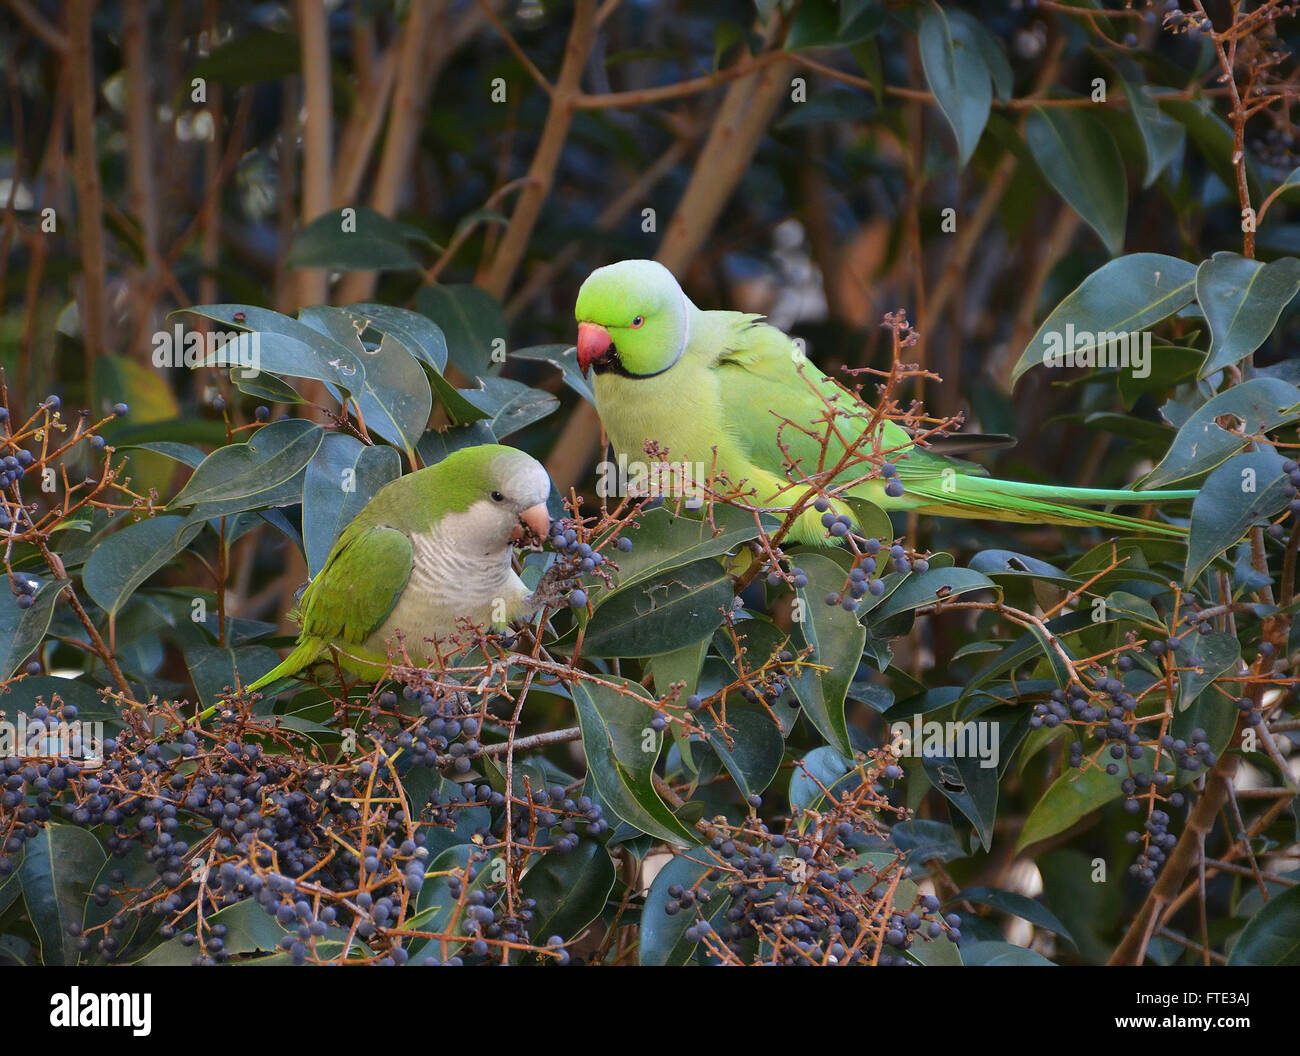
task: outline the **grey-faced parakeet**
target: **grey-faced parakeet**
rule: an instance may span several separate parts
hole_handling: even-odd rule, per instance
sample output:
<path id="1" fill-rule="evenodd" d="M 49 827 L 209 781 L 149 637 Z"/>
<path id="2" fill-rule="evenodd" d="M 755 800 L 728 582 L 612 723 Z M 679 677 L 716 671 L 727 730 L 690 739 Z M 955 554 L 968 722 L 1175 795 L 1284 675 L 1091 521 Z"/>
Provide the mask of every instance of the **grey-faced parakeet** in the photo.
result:
<path id="1" fill-rule="evenodd" d="M 247 687 L 252 691 L 336 657 L 341 668 L 370 680 L 381 678 L 399 630 L 408 655 L 419 664 L 433 659 L 432 640 L 454 633 L 458 618 L 497 628 L 554 600 L 558 581 L 549 572 L 532 594 L 512 568 L 512 546 L 530 533 L 545 540 L 551 524 L 546 505 L 551 483 L 542 465 L 521 450 L 499 445 L 482 445 L 459 450 L 432 466 L 401 477 L 385 485 L 340 533 L 323 565 L 302 596 L 298 608 L 302 627 L 295 650 L 278 666 Z"/>
<path id="2" fill-rule="evenodd" d="M 596 269 L 582 285 L 576 304 L 578 364 L 591 375 L 597 410 L 616 455 L 643 462 L 647 440 L 661 445 L 670 464 L 688 463 L 725 476 L 732 485 L 753 491 L 744 503 L 773 510 L 791 506 L 808 489 L 790 484 L 818 473 L 827 398 L 850 412 L 861 407 L 846 390 L 807 361 L 792 339 L 754 314 L 697 309 L 665 266 L 650 260 L 627 260 Z M 919 444 L 899 424 L 881 418 L 877 435 L 856 450 L 870 456 L 878 443 L 882 474 L 846 489 L 884 509 L 1014 522 L 1084 525 L 1182 536 L 1184 529 L 1168 524 L 1086 508 L 1091 505 L 1132 504 L 1191 499 L 1195 490 L 1136 491 L 1058 487 L 993 479 L 978 465 L 948 458 Z M 825 546 L 837 541 L 827 529 L 836 514 L 852 515 L 834 503 L 825 513 L 809 505 L 789 532 L 792 540 Z M 823 466 L 828 470 L 867 427 L 869 416 L 839 415 Z M 782 444 L 800 465 L 791 475 Z M 846 471 L 856 479 L 872 467 L 862 464 Z"/>

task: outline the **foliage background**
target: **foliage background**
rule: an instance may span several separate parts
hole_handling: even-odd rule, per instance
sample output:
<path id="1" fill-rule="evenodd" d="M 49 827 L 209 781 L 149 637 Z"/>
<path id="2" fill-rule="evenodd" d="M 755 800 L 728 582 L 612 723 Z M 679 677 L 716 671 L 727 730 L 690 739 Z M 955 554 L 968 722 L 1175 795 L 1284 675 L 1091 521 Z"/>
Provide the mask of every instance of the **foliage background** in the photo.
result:
<path id="1" fill-rule="evenodd" d="M 155 370 L 152 340 L 194 305 L 262 306 L 290 316 L 309 306 L 371 302 L 413 309 L 437 323 L 446 341 L 439 406 L 410 440 L 425 463 L 450 444 L 484 439 L 486 427 L 544 459 L 560 494 L 591 492 L 600 428 L 572 373 L 553 366 L 572 339 L 574 293 L 593 266 L 648 255 L 669 265 L 699 305 L 761 311 L 805 341 L 821 368 L 886 366 L 892 352 L 883 313 L 904 306 L 921 337 L 908 356 L 945 380 L 914 378 L 906 391 L 939 416 L 965 414 L 974 429 L 1018 435 L 1020 445 L 984 458 L 998 476 L 1121 487 L 1156 465 L 1175 435 L 1159 408 L 1198 407 L 1216 388 L 1256 376 L 1297 384 L 1295 305 L 1279 291 L 1259 310 L 1277 323 L 1213 380 L 1196 378 L 1199 361 L 1167 357 L 1146 386 L 1104 371 L 1068 380 L 1031 370 L 1010 390 L 1021 356 L 1050 310 L 1112 258 L 1143 251 L 1197 263 L 1226 250 L 1269 261 L 1297 251 L 1292 112 L 1294 20 L 1287 4 L 1141 5 L 1105 13 L 1089 4 L 715 3 L 576 2 L 248 3 L 10 3 L 2 8 L 0 350 L 9 407 L 25 418 L 50 391 L 97 421 L 123 400 L 132 414 L 100 429 L 112 446 L 182 442 L 206 451 L 236 439 L 277 392 L 241 392 L 224 370 Z M 970 819 L 914 768 L 901 799 L 944 827 L 945 897 L 974 888 L 1043 896 L 1076 939 L 1062 944 L 1037 912 L 999 896 L 960 900 L 985 941 L 1010 937 L 1058 960 L 1132 959 L 1154 904 L 1125 880 L 1098 889 L 1082 865 L 1097 856 L 1127 866 L 1117 802 L 1023 854 L 1015 839 L 1057 771 L 1044 757 L 1006 773 L 989 819 L 999 838 L 971 855 Z M 309 570 L 307 555 L 273 524 L 222 536 L 213 560 L 221 615 L 246 622 L 248 637 L 295 630 L 285 615 Z M 897 641 L 890 676 L 869 679 L 898 699 L 969 680 L 991 629 L 955 613 L 923 620 Z M 1208 817 L 1228 866 L 1211 872 L 1208 925 L 1182 918 L 1144 946 L 1157 961 L 1218 959 L 1258 907 L 1218 810 Z M 191 651 L 126 608 L 115 624 L 89 584 L 88 618 L 111 642 L 134 686 L 210 699 L 231 667 L 204 686 Z M 914 546 L 956 557 L 1002 547 L 1064 567 L 1099 539 L 1074 530 L 915 520 L 896 526 Z M 1284 857 L 1297 825 L 1289 794 L 1243 800 L 1260 852 Z M 131 454 L 132 493 L 172 499 L 187 473 L 159 449 Z M 92 685 L 113 683 L 108 666 L 54 646 L 42 659 Z M 9 884 L 10 958 L 30 960 L 41 946 Z M 553 698 L 530 706 L 529 730 L 572 726 L 571 702 Z M 183 556 L 149 582 L 182 593 L 203 579 L 199 563 Z M 1194 349 L 1202 324 L 1186 315 L 1168 323 L 1167 342 Z M 879 715 L 850 695 L 850 723 L 880 741 Z M 308 405 L 329 403 L 320 379 L 293 383 Z M 65 459 L 74 473 L 90 472 L 98 457 L 84 444 Z M 1276 704 L 1280 753 L 1289 754 L 1288 696 Z M 456 404 L 450 388 L 481 389 L 478 415 Z M 1261 784 L 1293 789 L 1288 771 L 1265 766 Z M 1258 621 L 1240 633 L 1252 663 L 1262 635 Z M 1289 616 L 1265 632 L 1287 653 Z M 603 954 L 635 957 L 636 939 L 622 938 Z M 60 541 L 70 569 L 89 554 Z M 1243 206 L 1254 208 L 1259 232 L 1243 231 Z M 356 209 L 357 231 L 342 230 L 343 208 Z M 1255 898 L 1294 883 L 1269 877 Z"/>

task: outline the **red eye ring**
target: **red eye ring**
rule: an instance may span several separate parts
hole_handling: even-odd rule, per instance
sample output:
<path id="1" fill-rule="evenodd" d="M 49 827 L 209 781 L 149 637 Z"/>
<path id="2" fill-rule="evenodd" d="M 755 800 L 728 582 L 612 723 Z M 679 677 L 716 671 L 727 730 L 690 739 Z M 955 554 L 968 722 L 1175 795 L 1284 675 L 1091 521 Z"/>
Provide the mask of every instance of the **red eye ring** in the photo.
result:
<path id="1" fill-rule="evenodd" d="M 644 325 L 645 321 L 644 317 L 638 314 L 632 321 L 630 325 L 630 329 L 639 329 Z"/>

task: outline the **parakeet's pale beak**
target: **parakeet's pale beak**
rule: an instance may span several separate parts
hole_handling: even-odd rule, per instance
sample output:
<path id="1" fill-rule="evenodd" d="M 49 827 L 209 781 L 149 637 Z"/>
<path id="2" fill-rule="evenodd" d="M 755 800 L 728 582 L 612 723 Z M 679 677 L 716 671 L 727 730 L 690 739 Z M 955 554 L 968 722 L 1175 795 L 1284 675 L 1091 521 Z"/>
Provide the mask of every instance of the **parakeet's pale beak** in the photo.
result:
<path id="1" fill-rule="evenodd" d="M 581 322 L 578 327 L 577 356 L 580 368 L 585 377 L 588 373 L 590 366 L 605 357 L 611 351 L 613 343 L 609 332 L 601 325 L 589 322 Z"/>
<path id="2" fill-rule="evenodd" d="M 512 533 L 512 539 L 517 541 L 523 538 L 525 525 L 536 536 L 540 539 L 545 539 L 549 533 L 551 521 L 546 505 L 540 503 L 523 511 L 520 516 L 520 523 Z"/>

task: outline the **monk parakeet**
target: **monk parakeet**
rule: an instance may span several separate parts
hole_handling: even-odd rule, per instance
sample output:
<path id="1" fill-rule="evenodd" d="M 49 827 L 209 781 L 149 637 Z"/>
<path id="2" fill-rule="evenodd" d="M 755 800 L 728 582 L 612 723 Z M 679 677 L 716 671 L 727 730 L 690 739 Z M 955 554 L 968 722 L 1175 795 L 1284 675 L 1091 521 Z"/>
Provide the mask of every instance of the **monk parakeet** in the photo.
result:
<path id="1" fill-rule="evenodd" d="M 670 464 L 686 463 L 725 475 L 732 485 L 755 489 L 745 504 L 777 509 L 791 506 L 807 489 L 789 485 L 817 473 L 826 406 L 817 390 L 849 411 L 859 406 L 844 389 L 805 359 L 792 339 L 754 314 L 697 309 L 665 266 L 650 260 L 627 260 L 597 269 L 583 283 L 576 304 L 578 362 L 584 373 L 591 372 L 597 410 L 616 455 L 643 462 L 647 440 L 660 444 Z M 868 499 L 882 509 L 1015 522 L 1082 525 L 1183 535 L 1177 526 L 1080 507 L 1121 503 L 1138 504 L 1195 497 L 1194 490 L 1135 491 L 1054 487 L 993 479 L 974 463 L 953 460 L 920 445 L 898 424 L 883 419 L 878 427 L 881 476 L 848 487 L 847 494 Z M 851 514 L 834 503 L 825 513 L 809 506 L 791 529 L 791 540 L 824 545 L 838 541 L 827 530 L 837 513 Z M 867 426 L 868 418 L 841 416 L 824 465 L 828 470 Z M 797 474 L 789 471 L 782 444 L 800 464 Z M 870 455 L 875 447 L 870 439 L 857 450 Z M 864 465 L 850 471 L 856 479 L 871 469 Z"/>
<path id="2" fill-rule="evenodd" d="M 410 658 L 424 664 L 434 658 L 431 640 L 454 633 L 458 617 L 491 627 L 500 627 L 557 599 L 562 569 L 553 565 L 532 594 L 512 568 L 512 545 L 530 533 L 545 540 L 551 524 L 546 504 L 551 484 L 542 464 L 520 450 L 499 445 L 483 445 L 459 450 L 438 463 L 387 483 L 340 533 L 322 568 L 305 590 L 298 607 L 302 627 L 297 646 L 282 663 L 247 688 L 256 690 L 335 656 L 342 668 L 370 680 L 381 678 L 398 630 Z"/>

